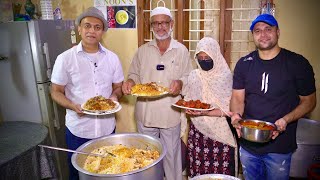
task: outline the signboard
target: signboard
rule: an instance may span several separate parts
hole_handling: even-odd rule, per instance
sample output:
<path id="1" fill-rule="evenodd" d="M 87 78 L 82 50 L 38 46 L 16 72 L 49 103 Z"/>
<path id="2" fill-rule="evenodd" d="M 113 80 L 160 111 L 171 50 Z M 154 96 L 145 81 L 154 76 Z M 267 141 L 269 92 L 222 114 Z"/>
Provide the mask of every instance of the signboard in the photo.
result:
<path id="1" fill-rule="evenodd" d="M 103 13 L 105 17 L 108 21 L 108 28 L 136 28 L 136 0 L 94 0 L 94 7 L 98 8 Z"/>

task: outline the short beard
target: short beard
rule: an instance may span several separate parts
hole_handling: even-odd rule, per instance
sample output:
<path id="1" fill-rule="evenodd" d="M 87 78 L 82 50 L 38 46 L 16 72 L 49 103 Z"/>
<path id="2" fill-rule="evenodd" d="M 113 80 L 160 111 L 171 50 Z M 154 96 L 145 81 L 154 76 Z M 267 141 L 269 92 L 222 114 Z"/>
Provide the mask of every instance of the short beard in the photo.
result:
<path id="1" fill-rule="evenodd" d="M 268 44 L 270 45 L 266 47 L 261 47 L 259 44 L 257 47 L 258 49 L 262 51 L 269 50 L 273 49 L 277 44 L 277 42 L 275 43 Z"/>
<path id="2" fill-rule="evenodd" d="M 158 40 L 164 40 L 172 36 L 171 35 L 171 34 L 173 30 L 170 26 L 170 29 L 168 33 L 162 36 L 157 35 L 153 30 L 152 30 L 154 37 Z"/>
<path id="3" fill-rule="evenodd" d="M 274 48 L 278 43 L 279 36 L 277 36 L 277 40 L 270 43 L 270 45 L 269 43 L 267 47 L 263 47 L 259 45 L 259 43 L 256 44 L 257 49 L 261 50 L 262 51 L 270 50 Z"/>

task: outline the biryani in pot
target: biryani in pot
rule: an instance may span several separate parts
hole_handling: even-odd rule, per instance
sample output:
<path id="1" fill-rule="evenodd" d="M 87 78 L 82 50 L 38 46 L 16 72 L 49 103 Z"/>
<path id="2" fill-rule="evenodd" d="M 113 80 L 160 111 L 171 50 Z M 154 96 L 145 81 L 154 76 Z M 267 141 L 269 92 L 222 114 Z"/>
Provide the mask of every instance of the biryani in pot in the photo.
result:
<path id="1" fill-rule="evenodd" d="M 103 155 L 107 157 L 88 156 L 85 161 L 83 168 L 87 171 L 92 173 L 103 174 L 119 174 L 128 172 L 140 169 L 153 163 L 157 159 L 159 158 L 160 154 L 158 151 L 152 150 L 145 150 L 133 147 L 129 147 L 119 144 L 120 145 L 103 146 L 93 150 L 92 153 Z M 107 152 L 113 153 L 117 157 L 110 156 Z"/>

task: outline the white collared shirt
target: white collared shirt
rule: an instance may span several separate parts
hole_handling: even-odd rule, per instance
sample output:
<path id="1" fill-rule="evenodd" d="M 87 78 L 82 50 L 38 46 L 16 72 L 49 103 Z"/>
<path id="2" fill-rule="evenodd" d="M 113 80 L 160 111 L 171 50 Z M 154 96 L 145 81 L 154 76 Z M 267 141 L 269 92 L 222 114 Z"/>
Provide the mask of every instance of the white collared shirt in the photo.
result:
<path id="1" fill-rule="evenodd" d="M 155 82 L 163 86 L 169 87 L 172 80 L 182 80 L 185 87 L 189 72 L 193 69 L 189 53 L 187 49 L 184 45 L 173 39 L 171 39 L 170 44 L 165 53 L 161 55 L 159 48 L 158 48 L 156 40 L 154 40 L 143 45 L 138 48 L 137 52 L 133 58 L 128 74 L 128 79 L 132 79 L 136 83 L 143 83 Z M 173 96 L 169 95 L 161 98 L 149 99 L 137 98 L 135 109 L 135 119 L 141 122 L 145 127 L 169 128 L 177 126 L 180 122 L 180 110 L 171 106 L 171 105 L 179 100 L 181 96 Z M 164 69 L 160 70 L 156 69 L 158 65 L 163 65 Z"/>
<path id="2" fill-rule="evenodd" d="M 89 98 L 100 95 L 109 98 L 112 93 L 112 83 L 121 83 L 124 79 L 123 72 L 120 60 L 116 54 L 99 44 L 99 51 L 94 55 L 89 55 L 83 50 L 81 41 L 78 45 L 64 52 L 58 56 L 55 62 L 51 79 L 52 83 L 65 86 L 65 94 L 68 99 L 74 103 L 80 104 L 84 104 Z M 75 135 L 82 138 L 87 138 L 91 139 L 100 137 L 112 133 L 115 127 L 115 114 L 99 116 L 86 115 L 79 117 L 76 112 L 69 109 L 67 109 L 66 120 L 66 127 Z"/>

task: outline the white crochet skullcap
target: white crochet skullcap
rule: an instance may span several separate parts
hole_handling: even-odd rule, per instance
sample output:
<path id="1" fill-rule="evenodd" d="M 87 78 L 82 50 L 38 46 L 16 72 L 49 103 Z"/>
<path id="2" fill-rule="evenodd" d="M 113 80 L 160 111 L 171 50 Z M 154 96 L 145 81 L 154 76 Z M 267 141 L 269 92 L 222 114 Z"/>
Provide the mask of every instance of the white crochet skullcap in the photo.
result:
<path id="1" fill-rule="evenodd" d="M 172 20 L 172 15 L 169 9 L 165 7 L 157 7 L 155 8 L 151 11 L 150 18 L 156 15 L 166 15 L 170 17 Z"/>

